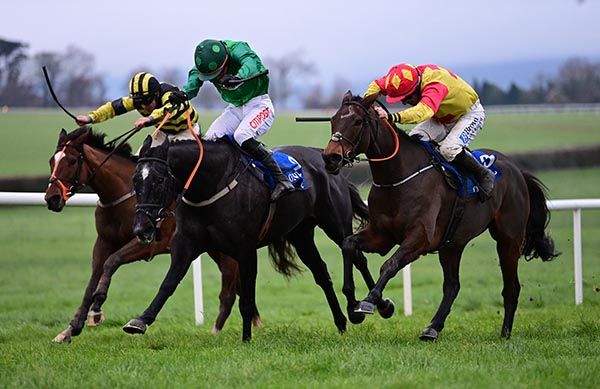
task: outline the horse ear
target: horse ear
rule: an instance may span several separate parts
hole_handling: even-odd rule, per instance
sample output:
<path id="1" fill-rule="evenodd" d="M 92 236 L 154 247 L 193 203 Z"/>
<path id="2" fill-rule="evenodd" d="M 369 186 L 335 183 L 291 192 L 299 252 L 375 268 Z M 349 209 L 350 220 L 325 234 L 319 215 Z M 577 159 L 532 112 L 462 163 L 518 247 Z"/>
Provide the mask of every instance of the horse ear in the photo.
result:
<path id="1" fill-rule="evenodd" d="M 367 109 L 371 107 L 371 105 L 375 102 L 378 97 L 378 93 L 377 93 L 364 97 L 360 102 L 363 107 L 367 108 Z"/>
<path id="2" fill-rule="evenodd" d="M 139 153 L 140 156 L 145 155 L 152 143 L 152 139 L 150 135 L 148 135 L 145 139 Z"/>
<path id="3" fill-rule="evenodd" d="M 347 102 L 351 100 L 353 96 L 352 92 L 349 90 L 344 94 L 343 98 L 343 102 Z"/>
<path id="4" fill-rule="evenodd" d="M 59 134 L 59 139 L 61 139 L 67 136 L 67 131 L 63 128 L 62 128 Z"/>

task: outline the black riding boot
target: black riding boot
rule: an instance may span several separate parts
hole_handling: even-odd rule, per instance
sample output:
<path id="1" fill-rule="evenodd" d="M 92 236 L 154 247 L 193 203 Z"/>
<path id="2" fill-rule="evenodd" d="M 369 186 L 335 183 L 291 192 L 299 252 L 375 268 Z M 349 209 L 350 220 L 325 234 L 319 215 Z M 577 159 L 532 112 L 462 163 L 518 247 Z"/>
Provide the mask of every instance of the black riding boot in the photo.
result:
<path id="1" fill-rule="evenodd" d="M 295 189 L 293 185 L 289 180 L 287 176 L 283 174 L 279 166 L 274 160 L 272 151 L 267 148 L 261 143 L 253 139 L 248 139 L 242 143 L 242 149 L 250 154 L 255 159 L 261 162 L 271 173 L 276 183 L 276 185 L 272 192 L 271 197 L 272 202 L 276 201 L 281 195 L 288 191 L 294 191 Z"/>
<path id="2" fill-rule="evenodd" d="M 489 198 L 493 189 L 495 177 L 493 173 L 478 162 L 472 154 L 465 150 L 464 150 L 455 157 L 456 165 L 469 173 L 473 174 L 477 182 L 479 187 L 485 198 Z"/>

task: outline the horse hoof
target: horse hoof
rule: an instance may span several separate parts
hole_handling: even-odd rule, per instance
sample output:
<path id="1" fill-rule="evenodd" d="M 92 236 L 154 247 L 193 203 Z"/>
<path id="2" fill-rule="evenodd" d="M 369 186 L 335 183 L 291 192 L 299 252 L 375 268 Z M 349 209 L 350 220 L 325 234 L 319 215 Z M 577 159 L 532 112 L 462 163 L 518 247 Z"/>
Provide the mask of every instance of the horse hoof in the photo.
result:
<path id="1" fill-rule="evenodd" d="M 132 334 L 143 334 L 146 332 L 147 326 L 141 319 L 137 318 L 133 319 L 131 319 L 127 324 L 123 326 L 123 330 L 127 333 Z"/>
<path id="2" fill-rule="evenodd" d="M 344 320 L 340 322 L 336 322 L 335 324 L 337 328 L 339 333 L 342 334 L 346 332 L 347 327 L 347 323 L 345 317 Z"/>
<path id="3" fill-rule="evenodd" d="M 355 313 L 373 314 L 375 311 L 375 305 L 372 303 L 364 300 L 360 302 L 359 302 L 357 306 L 354 310 Z"/>
<path id="4" fill-rule="evenodd" d="M 105 318 L 103 311 L 96 312 L 92 311 L 91 310 L 88 314 L 87 319 L 87 326 L 89 327 L 93 327 L 98 326 L 104 322 Z"/>
<path id="5" fill-rule="evenodd" d="M 439 335 L 438 331 L 430 327 L 426 327 L 423 331 L 419 338 L 423 341 L 436 341 Z"/>
<path id="6" fill-rule="evenodd" d="M 58 334 L 52 341 L 54 343 L 70 343 L 71 341 L 71 336 L 69 333 L 69 329 L 66 330 Z"/>
<path id="7" fill-rule="evenodd" d="M 364 321 L 366 316 L 364 313 L 360 312 L 353 311 L 349 311 L 348 314 L 349 319 L 352 324 L 360 324 Z"/>
<path id="8" fill-rule="evenodd" d="M 388 298 L 387 298 L 381 302 L 377 307 L 377 309 L 381 317 L 385 319 L 388 319 L 393 316 L 395 310 L 395 306 L 392 300 Z"/>
<path id="9" fill-rule="evenodd" d="M 220 329 L 215 326 L 213 326 L 211 330 L 211 334 L 215 335 L 221 332 L 221 329 Z"/>

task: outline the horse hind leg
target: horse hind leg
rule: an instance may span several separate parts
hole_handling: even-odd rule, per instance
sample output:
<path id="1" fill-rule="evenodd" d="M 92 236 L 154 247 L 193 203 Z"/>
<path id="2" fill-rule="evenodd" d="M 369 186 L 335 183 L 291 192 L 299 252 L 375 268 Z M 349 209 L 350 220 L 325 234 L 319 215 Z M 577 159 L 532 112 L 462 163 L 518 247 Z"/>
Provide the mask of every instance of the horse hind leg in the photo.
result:
<path id="1" fill-rule="evenodd" d="M 489 230 L 492 237 L 497 242 L 496 247 L 499 259 L 503 280 L 503 288 L 502 292 L 504 307 L 504 319 L 501 331 L 501 337 L 509 339 L 511 333 L 520 292 L 520 283 L 518 277 L 518 261 L 521 255 L 521 248 L 525 238 L 525 233 L 527 222 L 526 213 L 520 213 L 516 215 L 513 213 L 501 212 L 490 226 Z M 513 210 L 524 208 L 505 201 L 506 206 Z"/>
<path id="2" fill-rule="evenodd" d="M 420 336 L 420 340 L 429 341 L 436 340 L 444 327 L 445 321 L 451 310 L 452 305 L 456 298 L 460 290 L 459 271 L 461 257 L 464 250 L 464 246 L 454 246 L 440 249 L 439 254 L 439 260 L 443 270 L 444 279 L 443 284 L 443 297 L 437 311 L 432 319 L 431 323 L 425 328 Z"/>
<path id="3" fill-rule="evenodd" d="M 219 295 L 220 304 L 219 305 L 219 312 L 211 333 L 216 334 L 222 330 L 231 312 L 236 299 L 236 293 L 239 293 L 240 286 L 239 269 L 237 261 L 233 258 L 220 253 L 210 251 L 208 254 L 216 262 L 221 272 L 221 291 Z M 257 309 L 255 305 L 252 320 L 253 325 L 260 328 L 263 324 Z"/>
<path id="4" fill-rule="evenodd" d="M 340 333 L 346 332 L 346 318 L 341 309 L 333 287 L 333 284 L 328 272 L 327 266 L 321 257 L 317 248 L 314 242 L 314 227 L 300 227 L 292 234 L 287 238 L 294 247 L 300 259 L 309 269 L 313 275 L 316 284 L 320 286 L 325 295 L 333 316 L 334 322 Z"/>
<path id="5" fill-rule="evenodd" d="M 521 254 L 521 244 L 514 240 L 497 240 L 497 251 L 499 255 L 501 268 L 503 279 L 503 287 L 502 294 L 504 302 L 504 319 L 501 331 L 501 337 L 509 339 L 512 330 L 515 314 L 517 308 L 520 291 L 520 283 L 518 277 L 518 261 Z"/>

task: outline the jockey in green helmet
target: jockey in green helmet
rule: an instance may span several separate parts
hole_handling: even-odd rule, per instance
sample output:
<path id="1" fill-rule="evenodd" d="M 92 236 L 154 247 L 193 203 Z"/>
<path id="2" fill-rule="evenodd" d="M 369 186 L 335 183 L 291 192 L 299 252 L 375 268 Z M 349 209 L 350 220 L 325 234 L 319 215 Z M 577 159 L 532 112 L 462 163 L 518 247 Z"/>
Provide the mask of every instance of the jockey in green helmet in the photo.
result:
<path id="1" fill-rule="evenodd" d="M 200 88 L 204 82 L 211 82 L 225 101 L 229 103 L 222 114 L 213 122 L 204 136 L 208 140 L 214 140 L 227 135 L 232 135 L 235 140 L 244 150 L 270 170 L 276 182 L 270 200 L 275 201 L 287 191 L 293 191 L 294 187 L 275 161 L 271 151 L 255 139 L 264 134 L 271 128 L 274 118 L 274 108 L 268 93 L 269 79 L 265 71 L 266 69 L 258 56 L 246 42 L 238 41 L 206 39 L 197 45 L 194 56 L 195 65 L 189 72 L 187 84 L 182 88 L 185 93 L 184 99 L 196 97 Z"/>

